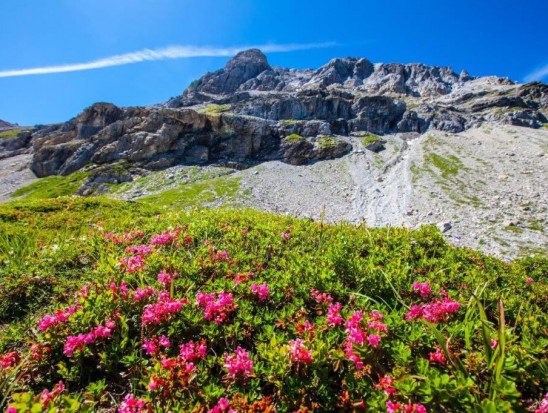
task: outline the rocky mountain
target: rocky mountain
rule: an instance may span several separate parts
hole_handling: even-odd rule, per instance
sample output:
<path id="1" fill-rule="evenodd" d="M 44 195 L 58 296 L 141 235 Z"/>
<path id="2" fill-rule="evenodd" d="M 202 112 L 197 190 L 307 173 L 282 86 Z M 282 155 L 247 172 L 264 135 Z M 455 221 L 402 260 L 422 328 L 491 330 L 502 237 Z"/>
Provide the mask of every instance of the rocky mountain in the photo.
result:
<path id="1" fill-rule="evenodd" d="M 464 71 L 457 75 L 452 69 L 415 64 L 381 64 L 361 58 L 335 58 L 317 70 L 298 70 L 270 66 L 264 53 L 253 48 L 235 55 L 224 68 L 197 79 L 179 96 L 157 106 L 120 108 L 108 103 L 96 103 L 65 123 L 41 126 L 0 141 L 0 160 L 28 159 L 33 173 L 38 177 L 69 174 L 76 171 L 95 169 L 79 193 L 89 194 L 109 183 L 131 182 L 155 171 L 168 170 L 172 180 L 186 166 L 229 168 L 247 194 L 246 205 L 318 219 L 362 221 L 375 225 L 437 223 L 450 235 L 467 233 L 475 236 L 464 244 L 482 248 L 489 252 L 515 254 L 519 248 L 548 245 L 544 227 L 548 222 L 548 204 L 546 182 L 548 151 L 548 85 L 541 83 L 520 84 L 499 77 L 473 77 Z M 151 192 L 129 189 L 124 197 L 138 198 Z M 25 174 L 21 181 L 12 180 L 7 195 L 29 176 Z M 174 182 L 163 182 L 156 187 L 173 186 Z M 527 228 L 542 228 L 536 232 Z"/>
<path id="2" fill-rule="evenodd" d="M 244 167 L 259 162 L 277 159 L 295 165 L 342 156 L 351 150 L 351 145 L 343 138 L 352 134 L 368 132 L 380 135 L 412 132 L 422 134 L 429 130 L 438 130 L 456 133 L 488 122 L 538 128 L 547 121 L 548 105 L 548 86 L 540 83 L 521 85 L 499 77 L 474 78 L 464 72 L 457 76 L 450 68 L 431 67 L 419 64 L 374 64 L 365 59 L 350 58 L 334 59 L 318 70 L 300 70 L 271 67 L 262 51 L 252 49 L 240 53 L 230 60 L 223 69 L 205 75 L 186 89 L 182 95 L 156 107 L 119 108 L 109 103 L 97 103 L 66 123 L 37 128 L 32 133 L 33 170 L 39 177 L 73 172 L 88 164 L 106 164 L 121 160 L 149 169 L 162 169 L 178 164 L 231 163 Z M 0 144 L 0 157 L 10 156 L 10 142 Z M 327 146 L 321 136 L 333 137 Z M 283 139 L 296 134 L 303 139 Z"/>
<path id="3" fill-rule="evenodd" d="M 18 126 L 2 120 L 0 118 L 0 132 L 3 132 L 15 129 L 19 128 L 18 127 Z"/>

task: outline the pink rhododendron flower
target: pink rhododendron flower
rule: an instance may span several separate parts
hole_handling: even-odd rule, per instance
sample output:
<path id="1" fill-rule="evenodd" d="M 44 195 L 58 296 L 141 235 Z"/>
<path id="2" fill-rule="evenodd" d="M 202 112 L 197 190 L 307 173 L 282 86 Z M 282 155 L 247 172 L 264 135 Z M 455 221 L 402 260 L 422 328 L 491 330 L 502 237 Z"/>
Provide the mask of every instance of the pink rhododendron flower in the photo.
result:
<path id="1" fill-rule="evenodd" d="M 316 302 L 320 303 L 330 303 L 334 300 L 333 299 L 330 294 L 326 293 L 322 293 L 319 291 L 315 289 L 310 289 L 310 294 L 315 298 Z"/>
<path id="2" fill-rule="evenodd" d="M 289 353 L 291 357 L 292 363 L 301 362 L 305 364 L 309 364 L 313 362 L 312 354 L 311 350 L 307 350 L 303 343 L 302 339 L 298 339 L 289 341 Z"/>
<path id="3" fill-rule="evenodd" d="M 133 273 L 144 270 L 146 267 L 142 256 L 138 255 L 138 256 L 123 257 L 120 261 L 120 268 L 125 270 L 126 273 Z"/>
<path id="4" fill-rule="evenodd" d="M 353 343 L 357 344 L 361 344 L 365 343 L 366 339 L 366 334 L 361 328 L 360 324 L 363 318 L 363 314 L 361 311 L 357 311 L 352 314 L 352 316 L 345 322 L 346 332 L 348 335 L 348 340 Z"/>
<path id="5" fill-rule="evenodd" d="M 153 296 L 156 292 L 152 287 L 148 286 L 143 289 L 139 288 L 136 289 L 133 296 L 133 301 L 136 302 L 144 299 L 148 297 Z"/>
<path id="6" fill-rule="evenodd" d="M 418 318 L 422 318 L 428 321 L 435 323 L 446 319 L 447 315 L 457 312 L 460 308 L 460 303 L 447 298 L 442 298 L 429 303 L 423 303 L 419 305 L 413 305 L 409 311 L 405 316 L 405 320 L 413 320 Z"/>
<path id="7" fill-rule="evenodd" d="M 42 408 L 45 409 L 52 400 L 59 394 L 64 391 L 65 391 L 65 386 L 63 382 L 59 381 L 54 387 L 52 391 L 51 392 L 46 389 L 43 390 L 40 396 L 40 401 L 42 405 Z"/>
<path id="8" fill-rule="evenodd" d="M 236 308 L 234 303 L 232 293 L 226 293 L 222 291 L 216 295 L 199 292 L 197 294 L 196 302 L 198 306 L 202 307 L 204 312 L 204 318 L 221 325 Z"/>
<path id="9" fill-rule="evenodd" d="M 15 407 L 13 406 L 8 406 L 7 411 L 6 409 L 6 413 L 17 413 L 17 411 Z"/>
<path id="10" fill-rule="evenodd" d="M 396 390 L 393 386 L 393 378 L 389 375 L 387 374 L 379 379 L 379 382 L 373 387 L 378 390 L 383 390 L 383 392 L 387 395 L 389 395 L 395 392 Z"/>
<path id="11" fill-rule="evenodd" d="M 125 252 L 129 254 L 132 254 L 141 256 L 145 256 L 150 254 L 154 251 L 153 250 L 150 246 L 146 245 L 140 245 L 136 246 L 130 246 L 126 248 Z"/>
<path id="12" fill-rule="evenodd" d="M 421 404 L 419 403 L 415 403 L 417 404 L 410 404 L 405 406 L 405 413 L 427 413 L 427 409 Z"/>
<path id="13" fill-rule="evenodd" d="M 41 319 L 38 323 L 38 327 L 40 331 L 45 331 L 51 327 L 58 324 L 67 322 L 70 316 L 74 314 L 77 308 L 74 305 L 64 310 L 58 310 L 55 314 L 47 315 Z"/>
<path id="14" fill-rule="evenodd" d="M 143 399 L 136 399 L 133 394 L 128 394 L 124 399 L 120 405 L 119 410 L 118 408 L 118 413 L 143 413 L 146 406 L 146 401 Z"/>
<path id="15" fill-rule="evenodd" d="M 369 328 L 377 331 L 380 332 L 388 333 L 388 329 L 386 325 L 384 323 L 377 321 L 371 321 L 367 324 Z"/>
<path id="16" fill-rule="evenodd" d="M 381 338 L 381 336 L 377 334 L 369 334 L 367 338 L 368 343 L 373 347 L 375 347 L 379 345 Z"/>
<path id="17" fill-rule="evenodd" d="M 0 356 L 0 366 L 3 369 L 16 365 L 19 362 L 20 358 L 19 353 L 16 351 L 11 351 L 1 355 Z"/>
<path id="18" fill-rule="evenodd" d="M 220 398 L 218 402 L 216 406 L 215 406 L 206 413 L 225 413 L 223 412 L 230 413 L 238 413 L 232 409 L 229 409 L 229 403 L 228 399 L 224 398 Z"/>
<path id="19" fill-rule="evenodd" d="M 72 356 L 76 350 L 83 350 L 86 345 L 92 344 L 99 338 L 108 338 L 112 336 L 112 331 L 115 327 L 115 323 L 111 320 L 107 319 L 104 324 L 91 329 L 88 333 L 82 333 L 75 336 L 68 336 L 66 339 L 63 352 L 66 356 Z"/>
<path id="20" fill-rule="evenodd" d="M 105 239 L 109 240 L 115 244 L 129 243 L 134 240 L 133 239 L 137 238 L 141 238 L 143 236 L 143 232 L 141 231 L 130 231 L 132 232 L 127 232 L 123 233 L 120 235 L 112 233 L 104 233 L 103 236 Z"/>
<path id="21" fill-rule="evenodd" d="M 270 293 L 268 285 L 265 283 L 261 284 L 263 285 L 252 284 L 251 287 L 251 292 L 257 295 L 258 299 L 262 301 L 267 300 L 269 297 Z"/>
<path id="22" fill-rule="evenodd" d="M 282 239 L 287 240 L 289 240 L 291 238 L 291 234 L 288 232 L 282 232 L 281 235 Z"/>
<path id="23" fill-rule="evenodd" d="M 165 287 L 169 287 L 171 283 L 174 279 L 178 278 L 179 275 L 176 273 L 169 273 L 163 270 L 158 274 L 157 278 L 160 283 L 164 284 Z"/>
<path id="24" fill-rule="evenodd" d="M 233 378 L 240 377 L 244 378 L 248 376 L 253 373 L 253 361 L 249 357 L 248 352 L 239 346 L 238 346 L 233 355 L 224 354 L 225 363 L 223 367 L 228 370 L 228 374 Z"/>
<path id="25" fill-rule="evenodd" d="M 372 310 L 369 314 L 369 318 L 374 321 L 378 321 L 378 322 L 382 321 L 383 317 L 383 314 L 376 310 Z"/>
<path id="26" fill-rule="evenodd" d="M 540 403 L 539 407 L 535 410 L 535 413 L 548 413 L 548 393 L 546 393 L 546 394 Z"/>
<path id="27" fill-rule="evenodd" d="M 216 252 L 213 256 L 213 261 L 218 262 L 227 261 L 229 260 L 229 256 L 227 252 L 223 250 L 223 251 Z"/>
<path id="28" fill-rule="evenodd" d="M 441 365 L 445 365 L 447 360 L 445 356 L 440 347 L 438 347 L 435 352 L 430 352 L 429 356 L 429 360 L 434 363 L 437 363 Z"/>
<path id="29" fill-rule="evenodd" d="M 533 278 L 529 277 L 526 279 L 526 283 L 529 284 L 535 283 L 534 282 Z"/>
<path id="30" fill-rule="evenodd" d="M 387 413 L 397 413 L 400 411 L 401 405 L 400 403 L 395 403 L 389 400 L 386 402 L 387 410 L 386 408 Z"/>
<path id="31" fill-rule="evenodd" d="M 427 283 L 414 282 L 412 286 L 413 287 L 413 291 L 418 292 L 422 298 L 427 298 L 430 296 L 431 292 L 431 288 L 429 284 Z"/>
<path id="32" fill-rule="evenodd" d="M 142 325 L 155 324 L 159 324 L 168 319 L 170 315 L 179 312 L 182 308 L 183 304 L 187 304 L 188 300 L 184 298 L 180 300 L 172 300 L 169 296 L 169 292 L 165 291 L 159 294 L 157 303 L 145 306 L 142 316 Z"/>
<path id="33" fill-rule="evenodd" d="M 328 309 L 327 316 L 327 322 L 329 326 L 333 327 L 342 324 L 343 320 L 342 316 L 340 316 L 339 312 L 342 308 L 342 304 L 338 303 L 332 304 L 330 305 Z"/>
<path id="34" fill-rule="evenodd" d="M 164 231 L 160 234 L 153 235 L 150 240 L 150 245 L 152 246 L 163 245 L 173 244 L 178 235 L 177 231 L 173 232 L 172 232 L 168 230 Z"/>
<path id="35" fill-rule="evenodd" d="M 199 342 L 190 341 L 180 346 L 180 350 L 179 355 L 184 362 L 190 362 L 195 361 L 199 359 L 205 359 L 207 350 L 207 347 L 204 339 Z"/>
<path id="36" fill-rule="evenodd" d="M 361 358 L 358 354 L 354 352 L 353 344 L 350 340 L 345 343 L 345 355 L 349 361 L 353 362 L 356 368 L 356 369 L 360 370 L 364 368 L 364 364 Z"/>
<path id="37" fill-rule="evenodd" d="M 490 341 L 490 345 L 492 350 L 495 350 L 498 345 L 498 341 L 494 339 L 491 338 Z"/>

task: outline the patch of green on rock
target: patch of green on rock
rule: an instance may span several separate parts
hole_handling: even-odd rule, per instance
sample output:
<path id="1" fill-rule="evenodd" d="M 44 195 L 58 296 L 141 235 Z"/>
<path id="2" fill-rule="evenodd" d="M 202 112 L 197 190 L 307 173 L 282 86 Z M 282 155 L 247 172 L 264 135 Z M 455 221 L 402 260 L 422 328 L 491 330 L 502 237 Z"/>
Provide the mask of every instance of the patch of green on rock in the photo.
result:
<path id="1" fill-rule="evenodd" d="M 294 133 L 287 136 L 282 140 L 287 143 L 296 143 L 302 140 L 302 136 Z"/>
<path id="2" fill-rule="evenodd" d="M 381 140 L 378 136 L 370 134 L 362 138 L 361 141 L 364 146 L 368 146 L 373 143 L 377 142 Z"/>
<path id="3" fill-rule="evenodd" d="M 330 148 L 335 146 L 337 141 L 335 137 L 325 136 L 321 136 L 318 140 L 318 146 L 321 148 Z"/>
<path id="4" fill-rule="evenodd" d="M 23 129 L 15 129 L 6 131 L 0 133 L 0 139 L 5 139 L 13 137 L 18 135 L 22 130 Z"/>
<path id="5" fill-rule="evenodd" d="M 230 109 L 230 105 L 226 104 L 221 105 L 215 104 L 211 104 L 204 106 L 203 111 L 204 109 L 204 113 L 212 114 L 226 112 Z"/>

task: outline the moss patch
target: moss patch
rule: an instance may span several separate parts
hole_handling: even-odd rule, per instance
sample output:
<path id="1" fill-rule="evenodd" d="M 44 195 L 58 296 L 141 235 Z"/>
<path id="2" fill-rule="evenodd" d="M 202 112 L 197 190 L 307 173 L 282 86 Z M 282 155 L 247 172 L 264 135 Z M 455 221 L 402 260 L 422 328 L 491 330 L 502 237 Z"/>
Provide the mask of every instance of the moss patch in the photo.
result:
<path id="1" fill-rule="evenodd" d="M 335 146 L 337 142 L 337 140 L 335 137 L 325 136 L 321 136 L 318 140 L 318 146 L 321 148 L 330 148 Z"/>
<path id="2" fill-rule="evenodd" d="M 282 139 L 287 143 L 296 143 L 302 140 L 302 136 L 298 134 L 291 134 Z"/>
<path id="3" fill-rule="evenodd" d="M 13 129 L 15 130 L 11 130 L 3 132 L 0 133 L 0 139 L 4 139 L 13 137 L 19 134 L 22 130 L 23 129 Z"/>

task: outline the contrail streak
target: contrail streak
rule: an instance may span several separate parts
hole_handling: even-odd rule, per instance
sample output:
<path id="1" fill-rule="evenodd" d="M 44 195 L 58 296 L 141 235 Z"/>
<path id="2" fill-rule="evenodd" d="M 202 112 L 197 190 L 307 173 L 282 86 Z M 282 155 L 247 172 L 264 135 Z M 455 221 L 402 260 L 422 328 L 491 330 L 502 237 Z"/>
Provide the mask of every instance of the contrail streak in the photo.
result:
<path id="1" fill-rule="evenodd" d="M 264 52 L 286 52 L 310 49 L 324 48 L 333 46 L 337 43 L 331 42 L 324 43 L 298 44 L 271 44 L 250 46 L 219 48 L 211 47 L 185 46 L 174 46 L 157 49 L 145 49 L 134 52 L 112 56 L 87 62 L 43 67 L 23 69 L 7 70 L 0 71 L 0 77 L 10 77 L 47 74 L 80 71 L 98 69 L 115 66 L 127 65 L 147 61 L 153 61 L 171 59 L 176 59 L 198 57 L 217 57 L 232 56 L 241 51 L 251 48 L 256 48 L 260 49 Z"/>
<path id="2" fill-rule="evenodd" d="M 524 81 L 527 82 L 539 81 L 546 77 L 548 77 L 548 65 L 545 65 L 545 66 L 536 70 L 524 77 Z"/>

